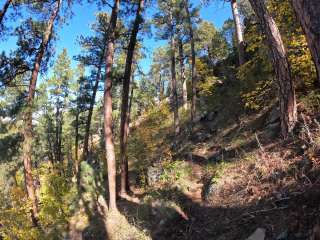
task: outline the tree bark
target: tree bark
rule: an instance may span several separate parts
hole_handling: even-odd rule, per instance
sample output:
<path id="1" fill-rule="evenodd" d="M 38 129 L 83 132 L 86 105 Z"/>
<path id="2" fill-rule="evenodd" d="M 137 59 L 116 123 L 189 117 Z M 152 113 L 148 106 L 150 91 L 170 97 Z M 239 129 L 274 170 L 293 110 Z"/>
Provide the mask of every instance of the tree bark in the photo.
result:
<path id="1" fill-rule="evenodd" d="M 97 90 L 98 92 L 99 83 L 101 79 L 101 72 L 104 59 L 105 50 L 104 49 L 101 58 L 99 62 L 96 79 L 95 83 L 93 87 L 92 97 L 91 97 L 88 115 L 85 128 L 84 144 L 83 151 L 83 155 L 82 159 L 86 162 L 87 158 L 89 151 L 89 137 L 90 133 L 91 123 L 93 112 L 94 107 L 96 98 Z"/>
<path id="2" fill-rule="evenodd" d="M 187 87 L 185 75 L 184 55 L 183 43 L 180 37 L 178 44 L 179 46 L 179 54 L 180 72 L 180 76 L 182 84 L 182 88 L 183 102 L 184 109 L 186 110 L 188 109 L 187 94 Z"/>
<path id="3" fill-rule="evenodd" d="M 187 14 L 187 18 L 189 34 L 190 39 L 191 51 L 191 69 L 192 93 L 191 112 L 191 122 L 194 123 L 196 115 L 196 107 L 197 95 L 196 97 L 197 91 L 197 82 L 196 63 L 196 54 L 195 49 L 194 32 L 191 20 L 191 17 L 189 9 L 189 0 L 185 0 L 185 10 Z"/>
<path id="4" fill-rule="evenodd" d="M 312 57 L 313 61 L 315 65 L 317 74 L 318 84 L 320 84 L 320 0 L 291 0 L 291 3 L 298 19 L 303 30 L 305 34 L 306 38 Z"/>
<path id="5" fill-rule="evenodd" d="M 76 112 L 75 129 L 75 160 L 75 171 L 77 178 L 79 184 L 80 179 L 79 174 L 78 176 L 80 170 L 79 161 L 78 153 L 79 139 L 79 110 L 78 108 Z M 79 107 L 78 105 L 77 108 Z"/>
<path id="6" fill-rule="evenodd" d="M 165 95 L 164 83 L 162 79 L 162 74 L 160 69 L 159 78 L 159 89 L 160 87 L 159 94 L 159 102 L 160 102 L 165 98 L 164 94 Z"/>
<path id="7" fill-rule="evenodd" d="M 245 62 L 245 56 L 244 41 L 243 32 L 241 24 L 240 16 L 238 8 L 237 0 L 231 0 L 231 5 L 236 32 L 238 48 L 239 65 L 242 66 Z"/>
<path id="8" fill-rule="evenodd" d="M 106 65 L 105 78 L 104 101 L 104 131 L 105 143 L 107 167 L 108 180 L 109 194 L 109 210 L 117 210 L 116 199 L 116 163 L 114 146 L 112 126 L 113 125 L 112 114 L 112 85 L 111 72 L 113 64 L 114 56 L 115 33 L 116 29 L 118 14 L 119 10 L 120 0 L 115 0 L 111 15 L 110 22 L 108 30 L 108 38 L 106 44 Z"/>
<path id="9" fill-rule="evenodd" d="M 142 15 L 144 4 L 144 0 L 139 0 L 137 11 L 130 38 L 128 48 L 126 60 L 124 77 L 123 82 L 123 88 L 122 99 L 121 112 L 120 135 L 120 151 L 121 173 L 121 180 L 120 195 L 126 195 L 129 188 L 127 185 L 128 181 L 127 157 L 126 155 L 128 134 L 129 122 L 129 113 L 128 109 L 130 82 L 132 71 L 132 65 L 136 43 L 137 41 L 137 35 L 139 31 L 140 25 L 143 21 Z"/>
<path id="10" fill-rule="evenodd" d="M 133 90 L 133 83 L 134 79 L 132 77 L 132 85 L 130 97 L 129 106 L 129 114 L 128 112 L 129 117 L 127 119 L 128 123 L 127 121 L 127 127 L 128 125 L 129 126 L 130 122 L 131 118 L 131 113 L 133 98 L 134 93 Z M 129 173 L 128 175 L 129 171 L 128 161 L 128 157 L 126 154 L 126 163 L 125 168 L 126 174 L 125 178 L 126 180 L 127 192 L 131 191 L 130 190 L 129 185 L 130 187 L 129 177 Z M 129 127 L 128 126 L 127 136 L 127 138 L 128 140 L 130 129 Z"/>
<path id="11" fill-rule="evenodd" d="M 265 5 L 264 0 L 250 0 L 251 5 L 258 18 L 265 33 L 267 38 L 267 41 L 272 59 L 276 77 L 279 87 L 279 97 L 281 117 L 281 130 L 283 138 L 286 139 L 290 133 L 294 128 L 297 121 L 297 114 L 296 99 L 294 85 L 291 74 L 291 70 L 286 51 L 278 28 L 274 20 L 267 10 Z"/>
<path id="12" fill-rule="evenodd" d="M 178 96 L 177 91 L 176 72 L 176 61 L 175 50 L 176 46 L 175 41 L 175 36 L 174 29 L 172 12 L 170 12 L 169 20 L 170 22 L 170 27 L 171 35 L 170 39 L 171 55 L 171 94 L 173 107 L 174 117 L 174 129 L 175 135 L 178 135 L 180 131 L 179 120 L 179 112 L 178 114 L 179 109 Z"/>
<path id="13" fill-rule="evenodd" d="M 32 203 L 31 216 L 34 224 L 37 225 L 38 223 L 38 201 L 36 195 L 35 187 L 33 182 L 32 167 L 32 142 L 33 138 L 32 129 L 32 121 L 33 103 L 38 75 L 40 70 L 41 63 L 45 52 L 51 38 L 52 33 L 55 20 L 57 18 L 61 3 L 62 0 L 58 0 L 49 20 L 47 27 L 45 32 L 40 46 L 39 51 L 36 55 L 35 62 L 33 68 L 29 85 L 29 87 L 26 106 L 26 110 L 24 116 L 24 127 L 23 134 L 24 138 L 23 145 L 23 155 L 24 171 L 24 175 L 27 193 L 28 197 Z"/>
<path id="14" fill-rule="evenodd" d="M 5 15 L 9 7 L 12 2 L 12 0 L 7 0 L 4 5 L 1 11 L 0 12 L 0 25 L 1 25 Z"/>
<path id="15" fill-rule="evenodd" d="M 55 130 L 55 161 L 56 163 L 60 163 L 60 151 L 61 153 L 60 144 L 60 123 L 61 125 L 60 116 L 60 104 L 58 99 L 57 98 L 56 105 L 56 111 L 55 118 L 56 123 Z"/>

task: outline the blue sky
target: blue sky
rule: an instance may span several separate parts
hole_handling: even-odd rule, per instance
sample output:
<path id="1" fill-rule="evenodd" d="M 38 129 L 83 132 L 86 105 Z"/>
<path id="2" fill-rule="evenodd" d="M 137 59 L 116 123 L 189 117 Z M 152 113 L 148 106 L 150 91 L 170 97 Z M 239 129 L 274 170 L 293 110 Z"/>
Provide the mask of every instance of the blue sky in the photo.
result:
<path id="1" fill-rule="evenodd" d="M 86 3 L 82 5 L 77 4 L 73 6 L 74 15 L 66 24 L 59 28 L 58 33 L 58 39 L 55 44 L 57 54 L 61 52 L 63 48 L 67 49 L 70 56 L 73 56 L 79 53 L 79 47 L 77 44 L 77 37 L 81 35 L 89 35 L 93 33 L 90 30 L 90 25 L 95 21 L 95 14 L 98 10 L 94 4 L 88 4 Z M 218 0 L 214 0 L 209 6 L 203 7 L 200 13 L 202 19 L 212 22 L 216 27 L 220 28 L 225 20 L 231 17 L 231 11 L 230 4 Z M 141 61 L 140 65 L 145 72 L 147 72 L 151 62 L 153 50 L 164 43 L 160 41 L 157 41 L 153 38 L 149 38 L 145 35 L 144 40 L 144 45 L 147 50 L 145 59 Z M 15 40 L 10 38 L 4 42 L 0 42 L 0 51 L 6 51 L 15 47 Z M 148 11 L 147 17 L 151 18 L 155 10 L 153 9 Z M 193 5 L 200 5 L 200 0 L 192 0 Z M 72 66 L 75 67 L 77 63 L 72 59 Z M 1 4 L 4 1 L 0 1 Z M 18 20 L 15 22 L 19 22 L 19 18 Z"/>

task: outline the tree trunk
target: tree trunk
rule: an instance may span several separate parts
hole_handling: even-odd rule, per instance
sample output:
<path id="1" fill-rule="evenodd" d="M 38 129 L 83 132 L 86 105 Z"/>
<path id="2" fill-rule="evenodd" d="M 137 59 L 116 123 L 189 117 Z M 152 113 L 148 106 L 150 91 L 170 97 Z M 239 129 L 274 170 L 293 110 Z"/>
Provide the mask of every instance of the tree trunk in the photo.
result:
<path id="1" fill-rule="evenodd" d="M 79 174 L 80 170 L 78 153 L 79 139 L 79 110 L 78 108 L 76 113 L 75 128 L 75 173 L 77 177 L 78 183 L 79 184 L 80 179 Z M 78 105 L 77 108 L 79 107 Z"/>
<path id="2" fill-rule="evenodd" d="M 191 17 L 189 9 L 189 0 L 185 0 L 185 10 L 187 14 L 187 18 L 188 24 L 189 33 L 191 49 L 191 73 L 192 89 L 192 93 L 191 112 L 191 122 L 194 123 L 196 114 L 196 107 L 197 95 L 196 97 L 197 91 L 197 84 L 196 61 L 195 45 L 194 36 L 194 32 L 191 20 Z"/>
<path id="3" fill-rule="evenodd" d="M 287 55 L 279 30 L 273 18 L 268 12 L 263 0 L 250 0 L 251 5 L 259 20 L 263 29 L 266 34 L 267 40 L 268 45 L 270 49 L 270 54 L 271 54 L 276 77 L 279 87 L 279 97 L 281 117 L 281 130 L 283 138 L 286 139 L 295 126 L 297 119 L 297 114 L 296 99 L 295 94 L 294 83 L 292 79 L 290 65 L 288 60 Z"/>
<path id="4" fill-rule="evenodd" d="M 82 159 L 86 162 L 89 151 L 89 139 L 91 123 L 93 112 L 96 96 L 101 78 L 101 71 L 104 59 L 105 50 L 104 49 L 101 58 L 99 62 L 96 79 L 95 83 L 93 87 L 92 97 L 91 97 L 88 115 L 85 128 L 84 144 L 83 151 L 83 155 Z"/>
<path id="5" fill-rule="evenodd" d="M 180 131 L 179 122 L 179 115 L 178 110 L 179 112 L 178 96 L 177 91 L 176 72 L 176 63 L 175 50 L 176 46 L 175 41 L 175 36 L 174 29 L 172 12 L 170 12 L 169 21 L 170 19 L 170 25 L 171 37 L 170 41 L 171 53 L 171 94 L 173 107 L 174 115 L 174 131 L 176 135 L 178 135 Z"/>
<path id="6" fill-rule="evenodd" d="M 162 74 L 160 69 L 159 76 L 159 104 L 164 98 L 164 84 L 162 80 Z"/>
<path id="7" fill-rule="evenodd" d="M 29 87 L 26 106 L 26 110 L 24 116 L 24 127 L 23 134 L 24 138 L 23 145 L 23 153 L 24 173 L 25 181 L 27 192 L 28 197 L 32 203 L 32 208 L 31 213 L 33 222 L 36 226 L 38 223 L 38 201 L 36 196 L 35 187 L 33 182 L 32 169 L 32 142 L 33 138 L 32 129 L 32 121 L 33 103 L 38 75 L 43 57 L 51 37 L 55 20 L 57 18 L 61 3 L 62 0 L 58 0 L 50 18 L 45 32 L 38 52 L 36 55 L 35 61 L 32 72 Z"/>
<path id="8" fill-rule="evenodd" d="M 56 117 L 55 122 L 56 120 L 55 125 L 55 161 L 56 163 L 60 163 L 59 154 L 59 137 L 60 123 L 59 119 L 60 115 L 59 110 L 59 102 L 57 99 L 56 106 L 56 110 L 55 119 Z"/>
<path id="9" fill-rule="evenodd" d="M 0 25 L 1 25 L 5 15 L 9 7 L 12 2 L 12 0 L 7 0 L 4 5 L 1 11 L 0 12 Z"/>
<path id="10" fill-rule="evenodd" d="M 182 84 L 182 88 L 183 102 L 184 109 L 186 110 L 188 109 L 187 94 L 187 87 L 185 75 L 184 55 L 183 43 L 180 37 L 179 41 L 178 46 L 179 44 L 179 54 L 180 72 L 180 76 Z"/>
<path id="11" fill-rule="evenodd" d="M 298 19 L 307 39 L 308 46 L 310 50 L 314 64 L 315 64 L 317 74 L 318 84 L 320 84 L 320 0 L 291 0 L 291 3 Z"/>
<path id="12" fill-rule="evenodd" d="M 144 0 L 139 0 L 136 16 L 133 26 L 128 47 L 123 84 L 122 102 L 121 109 L 120 137 L 120 150 L 121 172 L 121 182 L 120 195 L 126 195 L 129 188 L 127 185 L 128 181 L 127 182 L 128 175 L 126 149 L 127 151 L 127 145 L 129 117 L 129 113 L 128 109 L 130 82 L 132 70 L 132 65 L 134 54 L 134 52 L 137 40 L 137 36 L 140 26 L 143 21 L 142 15 L 144 4 Z"/>
<path id="13" fill-rule="evenodd" d="M 120 0 L 115 0 L 111 15 L 110 22 L 108 30 L 108 37 L 106 49 L 106 65 L 105 78 L 104 101 L 104 131 L 105 143 L 107 167 L 108 180 L 109 194 L 109 210 L 117 210 L 116 199 L 116 163 L 114 145 L 112 129 L 112 92 L 112 85 L 111 72 L 113 64 L 114 56 L 115 33 L 116 29 Z"/>
<path id="14" fill-rule="evenodd" d="M 245 58 L 244 41 L 243 32 L 241 24 L 240 16 L 238 8 L 237 0 L 231 0 L 231 4 L 234 22 L 235 24 L 236 34 L 238 47 L 238 51 L 239 63 L 240 66 L 244 64 L 245 62 Z"/>
<path id="15" fill-rule="evenodd" d="M 60 109 L 59 114 L 59 132 L 58 137 L 59 135 L 58 142 L 58 162 L 59 160 L 60 164 L 63 159 L 62 158 L 62 143 L 63 127 L 63 114 L 62 109 Z M 62 168 L 62 172 L 64 172 L 64 168 Z"/>
<path id="16" fill-rule="evenodd" d="M 129 106 L 129 112 L 128 116 L 129 115 L 127 120 L 128 122 L 127 121 L 127 126 L 129 126 L 131 119 L 131 112 L 133 99 L 134 93 L 133 89 L 134 91 L 133 85 L 134 79 L 132 76 L 132 85 L 130 97 Z M 129 171 L 128 160 L 128 156 L 126 155 L 127 160 L 126 161 L 126 181 L 127 191 L 130 191 L 129 184 L 129 173 L 128 175 Z M 130 131 L 130 128 L 128 127 L 127 135 L 127 139 L 128 139 Z"/>

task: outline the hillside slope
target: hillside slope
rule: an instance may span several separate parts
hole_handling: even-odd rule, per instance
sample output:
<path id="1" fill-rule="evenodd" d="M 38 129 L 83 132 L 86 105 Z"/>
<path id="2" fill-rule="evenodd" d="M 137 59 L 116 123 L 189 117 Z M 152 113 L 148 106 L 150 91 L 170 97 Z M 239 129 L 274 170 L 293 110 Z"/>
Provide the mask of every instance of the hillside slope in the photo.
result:
<path id="1" fill-rule="evenodd" d="M 206 102 L 202 106 L 210 106 L 202 109 L 197 123 L 192 129 L 188 121 L 189 113 L 181 110 L 181 119 L 182 131 L 178 137 L 174 138 L 170 111 L 167 103 L 163 103 L 159 108 L 154 108 L 146 114 L 140 124 L 132 129 L 129 147 L 129 157 L 132 189 L 139 201 L 121 200 L 120 206 L 130 221 L 151 234 L 152 239 L 246 239 L 258 229 L 266 237 L 254 239 L 314 239 L 319 228 L 320 192 L 320 182 L 319 115 L 315 114 L 319 107 L 311 94 L 300 101 L 299 108 L 299 123 L 294 134 L 286 142 L 279 138 L 280 129 L 279 114 L 275 102 L 271 101 L 258 111 L 248 113 L 243 107 L 239 97 L 233 95 L 240 83 L 226 81 L 219 86 L 214 98 L 218 102 L 208 104 L 213 98 L 210 94 L 202 98 L 199 102 Z"/>

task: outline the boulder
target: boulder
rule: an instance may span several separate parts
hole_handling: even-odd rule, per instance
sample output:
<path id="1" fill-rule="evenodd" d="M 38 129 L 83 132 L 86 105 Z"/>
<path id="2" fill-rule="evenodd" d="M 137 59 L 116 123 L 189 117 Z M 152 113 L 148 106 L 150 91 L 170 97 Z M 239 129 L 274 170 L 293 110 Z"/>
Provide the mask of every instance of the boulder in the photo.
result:
<path id="1" fill-rule="evenodd" d="M 272 108 L 267 117 L 266 121 L 266 125 L 269 125 L 279 121 L 280 119 L 280 112 L 279 108 L 275 106 L 275 107 Z"/>
<path id="2" fill-rule="evenodd" d="M 257 228 L 255 232 L 250 236 L 246 239 L 249 240 L 264 240 L 266 236 L 266 230 L 263 228 Z"/>
<path id="3" fill-rule="evenodd" d="M 211 180 L 210 182 L 206 184 L 204 191 L 204 199 L 208 201 L 209 200 L 213 197 L 217 190 L 217 186 L 216 182 Z"/>
<path id="4" fill-rule="evenodd" d="M 286 230 L 282 232 L 277 236 L 277 240 L 287 240 L 288 238 L 288 230 Z"/>
<path id="5" fill-rule="evenodd" d="M 163 170 L 161 166 L 152 166 L 147 169 L 147 175 L 148 183 L 149 185 L 153 185 L 161 180 L 160 179 L 160 178 L 163 172 Z"/>
<path id="6" fill-rule="evenodd" d="M 280 132 L 281 132 L 281 129 L 280 122 L 276 122 L 269 124 L 265 129 L 265 134 L 267 138 L 273 138 L 278 137 Z"/>
<path id="7" fill-rule="evenodd" d="M 210 112 L 209 114 L 208 112 L 207 119 L 209 121 L 213 121 L 217 113 L 215 112 Z"/>

